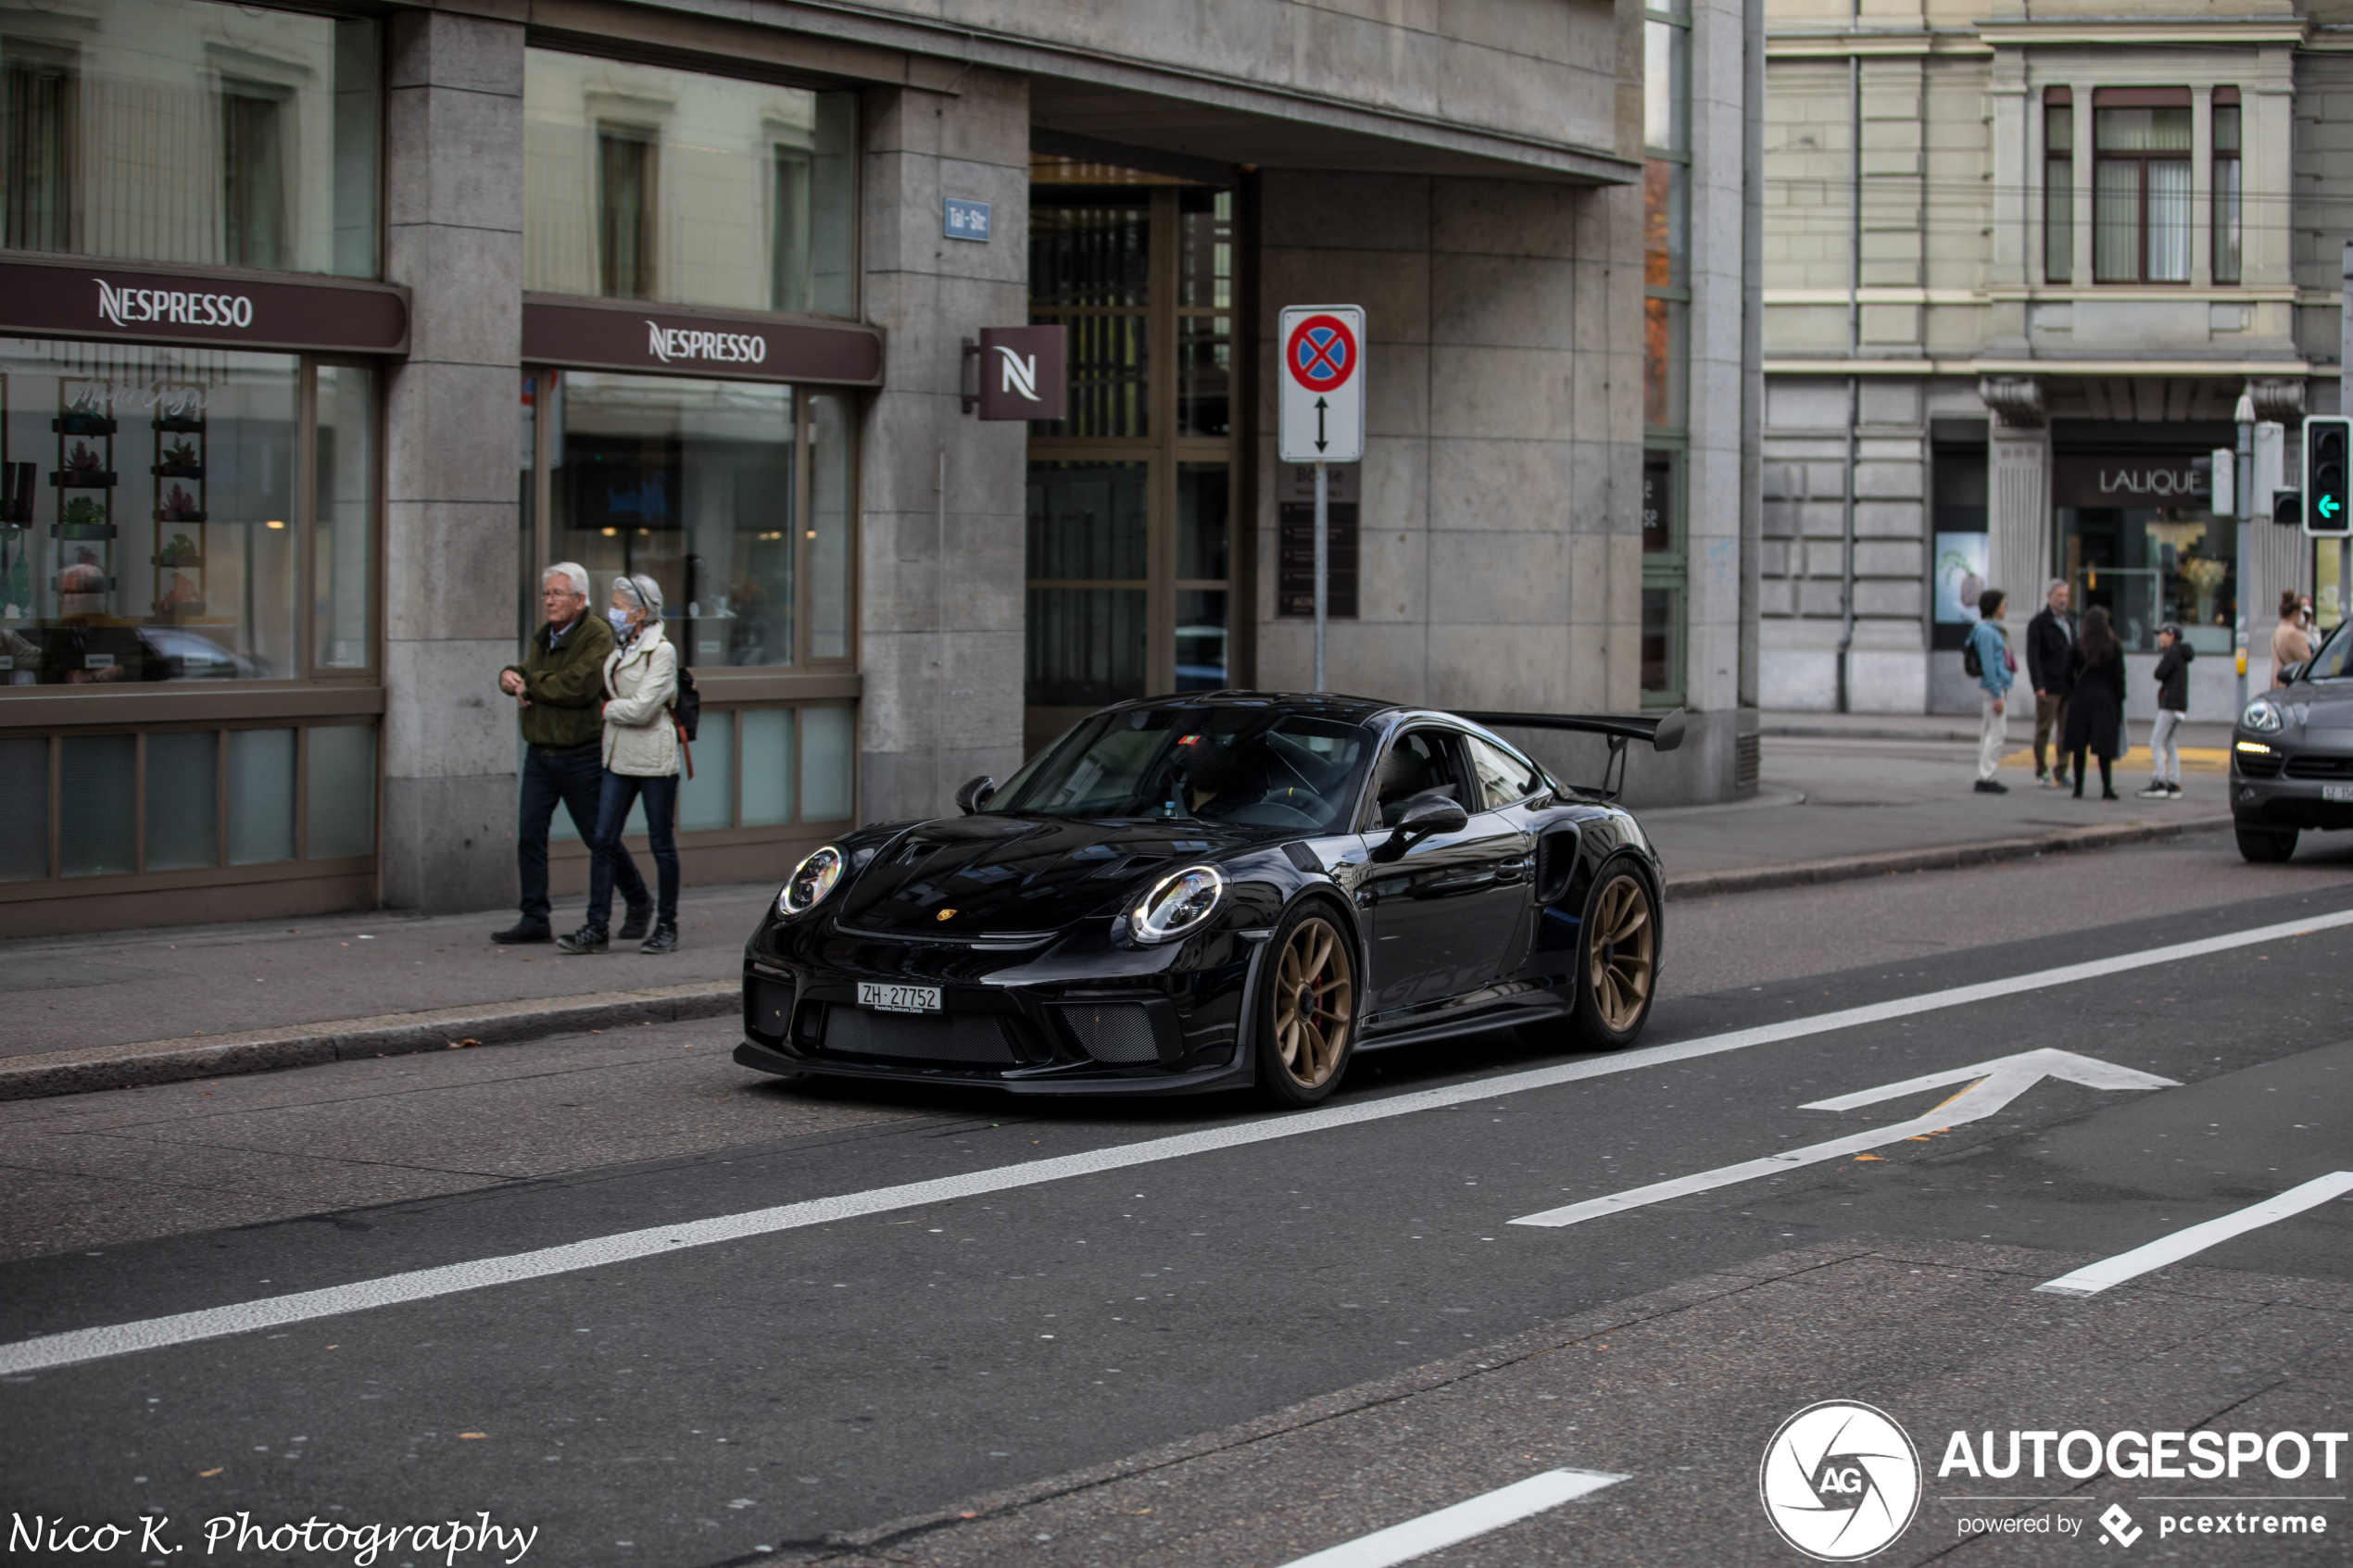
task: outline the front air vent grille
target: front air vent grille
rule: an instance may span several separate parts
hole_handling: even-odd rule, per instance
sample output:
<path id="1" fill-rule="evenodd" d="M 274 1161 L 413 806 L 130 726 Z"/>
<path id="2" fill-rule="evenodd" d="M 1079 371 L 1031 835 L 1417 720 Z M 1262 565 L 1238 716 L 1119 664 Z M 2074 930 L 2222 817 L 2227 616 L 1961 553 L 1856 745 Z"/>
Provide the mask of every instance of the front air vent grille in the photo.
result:
<path id="1" fill-rule="evenodd" d="M 1150 1012 L 1139 1003 L 1106 1002 L 1064 1005 L 1058 1010 L 1076 1044 L 1097 1061 L 1116 1065 L 1137 1065 L 1158 1061 L 1159 1049 Z"/>
<path id="2" fill-rule="evenodd" d="M 744 988 L 744 1028 L 748 1034 L 763 1040 L 781 1041 L 786 1032 L 795 997 L 795 986 L 791 981 L 754 975 L 747 978 Z"/>
<path id="3" fill-rule="evenodd" d="M 2285 771 L 2288 777 L 2296 779 L 2341 779 L 2353 777 L 2353 757 L 2298 755 L 2286 759 Z M 2241 754 L 2243 771 L 2246 771 L 2245 754 Z"/>
<path id="4" fill-rule="evenodd" d="M 966 1013 L 921 1015 L 887 1013 L 836 1003 L 826 1009 L 822 1047 L 826 1053 L 971 1065 L 1011 1066 L 1020 1060 L 1009 1020 L 1000 1015 Z"/>
<path id="5" fill-rule="evenodd" d="M 2242 777 L 2257 779 L 2268 779 L 2279 776 L 2284 759 L 2276 756 L 2265 757 L 2241 752 L 2234 755 L 2233 765 Z"/>

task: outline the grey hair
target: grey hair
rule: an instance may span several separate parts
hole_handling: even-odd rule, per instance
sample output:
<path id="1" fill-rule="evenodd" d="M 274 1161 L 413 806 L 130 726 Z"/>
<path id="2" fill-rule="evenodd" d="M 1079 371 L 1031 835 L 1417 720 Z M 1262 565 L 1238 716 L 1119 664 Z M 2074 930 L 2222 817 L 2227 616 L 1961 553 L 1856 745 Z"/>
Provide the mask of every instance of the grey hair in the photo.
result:
<path id="1" fill-rule="evenodd" d="M 2048 581 L 2045 587 L 2044 596 L 2047 600 L 2052 593 L 2070 587 L 2067 580 L 2055 578 Z"/>
<path id="2" fill-rule="evenodd" d="M 590 576 L 584 567 L 573 561 L 561 561 L 548 566 L 542 573 L 543 584 L 548 577 L 562 576 L 569 582 L 573 592 L 585 599 L 591 595 Z"/>
<path id="3" fill-rule="evenodd" d="M 659 584 L 649 574 L 639 573 L 617 577 L 614 582 L 615 588 L 627 594 L 650 616 L 659 619 L 663 606 L 663 596 Z"/>

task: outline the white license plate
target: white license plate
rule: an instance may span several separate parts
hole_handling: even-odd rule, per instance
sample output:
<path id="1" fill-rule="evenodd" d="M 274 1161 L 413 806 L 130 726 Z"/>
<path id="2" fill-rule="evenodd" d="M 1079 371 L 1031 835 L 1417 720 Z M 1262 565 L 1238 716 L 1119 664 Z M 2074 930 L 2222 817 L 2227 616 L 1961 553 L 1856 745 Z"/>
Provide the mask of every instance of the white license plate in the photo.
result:
<path id="1" fill-rule="evenodd" d="M 870 983 L 859 983 L 858 1002 L 862 1006 L 882 1010 L 904 1012 L 937 1012 L 942 1010 L 941 992 L 938 987 Z"/>
<path id="2" fill-rule="evenodd" d="M 2353 802 L 2353 784 L 2323 784 L 2322 792 L 2323 802 Z"/>

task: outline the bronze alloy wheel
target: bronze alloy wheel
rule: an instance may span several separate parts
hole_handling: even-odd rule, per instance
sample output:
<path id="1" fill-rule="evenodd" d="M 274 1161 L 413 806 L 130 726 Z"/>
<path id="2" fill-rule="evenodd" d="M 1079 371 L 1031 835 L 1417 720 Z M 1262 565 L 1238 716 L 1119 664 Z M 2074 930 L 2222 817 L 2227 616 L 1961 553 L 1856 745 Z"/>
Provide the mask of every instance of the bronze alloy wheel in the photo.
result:
<path id="1" fill-rule="evenodd" d="M 1347 942 L 1332 924 L 1319 916 L 1309 916 L 1292 928 L 1284 945 L 1276 974 L 1273 1016 L 1276 1053 L 1287 1076 L 1302 1089 L 1316 1089 L 1327 1084 L 1340 1065 L 1349 1041 L 1353 1020 L 1353 972 Z"/>
<path id="2" fill-rule="evenodd" d="M 1648 1002 L 1655 971 L 1655 930 L 1648 891 L 1637 876 L 1623 872 L 1604 887 L 1590 924 L 1587 973 L 1592 1007 L 1601 1022 L 1614 1034 L 1623 1035 L 1640 1023 Z"/>

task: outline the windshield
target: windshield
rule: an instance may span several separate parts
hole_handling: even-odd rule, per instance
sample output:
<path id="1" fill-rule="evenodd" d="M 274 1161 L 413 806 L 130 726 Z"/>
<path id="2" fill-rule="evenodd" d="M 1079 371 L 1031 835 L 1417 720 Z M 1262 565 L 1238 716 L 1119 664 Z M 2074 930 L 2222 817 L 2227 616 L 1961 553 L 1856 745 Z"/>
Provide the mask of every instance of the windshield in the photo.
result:
<path id="1" fill-rule="evenodd" d="M 2348 649 L 2353 649 L 2353 621 L 2338 624 L 2306 667 L 2302 678 L 2308 680 L 2334 680 L 2346 678 Z"/>
<path id="2" fill-rule="evenodd" d="M 1101 714 L 1081 724 L 1013 777 L 988 809 L 1071 816 L 1176 818 L 1307 832 L 1339 832 L 1353 807 L 1358 765 L 1369 747 L 1365 731 L 1344 722 L 1245 709 L 1165 708 Z"/>

